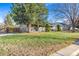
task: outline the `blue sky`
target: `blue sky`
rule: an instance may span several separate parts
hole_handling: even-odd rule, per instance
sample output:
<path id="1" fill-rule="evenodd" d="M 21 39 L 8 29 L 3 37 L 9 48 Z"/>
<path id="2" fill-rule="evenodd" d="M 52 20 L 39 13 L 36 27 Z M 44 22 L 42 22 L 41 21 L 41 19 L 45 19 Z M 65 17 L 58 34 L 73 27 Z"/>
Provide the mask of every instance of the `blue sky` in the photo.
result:
<path id="1" fill-rule="evenodd" d="M 0 3 L 0 22 L 3 22 L 5 18 L 6 15 L 10 12 L 11 8 L 11 4 L 9 3 Z M 48 16 L 48 20 L 51 22 L 56 21 L 56 18 L 54 16 L 55 13 L 51 10 L 59 8 L 58 7 L 58 5 L 56 4 L 46 4 L 47 7 L 49 12 Z M 60 22 L 60 19 L 59 20 Z"/>
<path id="2" fill-rule="evenodd" d="M 62 3 L 58 4 L 59 3 L 50 3 L 46 4 L 46 5 L 48 9 L 49 14 L 48 15 L 48 20 L 51 22 L 63 22 L 65 18 L 60 18 L 56 16 L 56 12 L 52 11 L 63 7 Z M 60 13 L 59 14 L 60 16 L 64 16 Z"/>
<path id="3" fill-rule="evenodd" d="M 10 12 L 11 4 L 7 3 L 0 3 L 0 22 L 3 22 L 6 15 Z"/>

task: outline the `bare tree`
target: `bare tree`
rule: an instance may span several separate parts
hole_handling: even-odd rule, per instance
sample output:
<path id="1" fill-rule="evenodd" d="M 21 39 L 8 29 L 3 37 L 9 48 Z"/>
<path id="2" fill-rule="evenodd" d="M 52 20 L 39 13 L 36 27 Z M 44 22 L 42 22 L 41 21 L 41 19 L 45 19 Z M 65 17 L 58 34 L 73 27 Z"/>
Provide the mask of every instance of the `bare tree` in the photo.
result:
<path id="1" fill-rule="evenodd" d="M 66 3 L 68 4 L 64 4 L 60 5 L 63 6 L 59 8 L 55 10 L 55 11 L 60 13 L 64 15 L 64 17 L 68 19 L 69 20 L 72 27 L 72 32 L 76 31 L 75 30 L 75 20 L 78 18 L 79 14 L 79 8 L 78 4 L 74 3 L 69 3 L 71 4 Z"/>
<path id="2" fill-rule="evenodd" d="M 75 21 L 75 25 L 78 29 L 79 27 L 79 16 Z"/>

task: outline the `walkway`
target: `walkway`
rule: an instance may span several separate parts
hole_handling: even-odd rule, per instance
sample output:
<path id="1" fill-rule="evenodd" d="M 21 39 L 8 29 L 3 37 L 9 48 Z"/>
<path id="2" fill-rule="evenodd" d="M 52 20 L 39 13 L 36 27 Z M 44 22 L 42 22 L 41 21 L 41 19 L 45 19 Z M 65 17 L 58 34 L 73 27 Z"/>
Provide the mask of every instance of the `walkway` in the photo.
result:
<path id="1" fill-rule="evenodd" d="M 11 35 L 17 35 L 13 33 L 7 33 L 5 34 L 0 34 L 0 36 L 4 36 Z"/>
<path id="2" fill-rule="evenodd" d="M 72 44 L 69 46 L 60 50 L 50 56 L 75 56 L 79 54 L 79 40 L 78 40 L 73 44 Z"/>

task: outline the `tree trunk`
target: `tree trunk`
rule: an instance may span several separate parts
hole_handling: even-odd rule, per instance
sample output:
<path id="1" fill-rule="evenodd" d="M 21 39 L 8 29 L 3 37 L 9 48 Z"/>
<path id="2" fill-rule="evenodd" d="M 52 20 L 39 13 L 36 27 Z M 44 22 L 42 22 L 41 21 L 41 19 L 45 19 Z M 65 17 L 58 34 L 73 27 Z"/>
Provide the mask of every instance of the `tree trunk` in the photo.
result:
<path id="1" fill-rule="evenodd" d="M 72 22 L 72 32 L 75 32 L 75 24 L 73 19 Z"/>
<path id="2" fill-rule="evenodd" d="M 31 24 L 28 24 L 28 33 L 32 32 L 31 31 Z"/>
<path id="3" fill-rule="evenodd" d="M 72 32 L 75 32 L 75 26 L 76 25 L 72 24 Z"/>
<path id="4" fill-rule="evenodd" d="M 37 24 L 37 31 L 39 31 L 39 24 Z"/>
<path id="5" fill-rule="evenodd" d="M 75 24 L 74 20 L 76 20 L 71 18 L 71 23 L 72 21 L 71 25 L 72 23 L 71 27 L 72 25 L 72 32 L 75 32 Z"/>

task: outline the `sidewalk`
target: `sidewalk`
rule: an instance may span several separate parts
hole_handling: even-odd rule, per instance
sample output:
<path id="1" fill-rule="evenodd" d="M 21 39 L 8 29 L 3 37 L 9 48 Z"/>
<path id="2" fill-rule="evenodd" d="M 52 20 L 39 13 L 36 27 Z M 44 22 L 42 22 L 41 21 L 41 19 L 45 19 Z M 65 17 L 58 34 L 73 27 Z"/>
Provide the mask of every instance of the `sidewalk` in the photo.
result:
<path id="1" fill-rule="evenodd" d="M 0 36 L 4 36 L 11 35 L 17 35 L 13 33 L 7 33 L 5 34 L 0 34 Z"/>
<path id="2" fill-rule="evenodd" d="M 71 45 L 67 47 L 62 49 L 51 55 L 49 56 L 77 56 L 75 55 L 79 54 L 79 45 L 77 44 L 71 44 Z M 79 43 L 79 42 L 75 42 L 78 43 Z"/>

